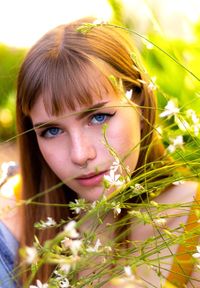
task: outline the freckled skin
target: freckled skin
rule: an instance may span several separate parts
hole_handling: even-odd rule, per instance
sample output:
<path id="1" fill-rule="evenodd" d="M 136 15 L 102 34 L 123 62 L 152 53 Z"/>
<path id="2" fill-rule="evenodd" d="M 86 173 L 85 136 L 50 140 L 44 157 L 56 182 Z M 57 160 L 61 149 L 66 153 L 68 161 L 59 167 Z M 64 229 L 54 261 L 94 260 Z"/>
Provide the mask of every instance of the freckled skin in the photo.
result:
<path id="1" fill-rule="evenodd" d="M 100 113 L 111 113 L 115 115 L 108 117 L 102 124 L 92 122 L 95 120 L 91 120 L 92 114 L 83 119 L 79 119 L 76 113 L 66 109 L 64 114 L 57 117 L 47 114 L 44 106 L 42 96 L 38 99 L 32 109 L 30 114 L 33 124 L 49 121 L 55 121 L 54 127 L 57 127 L 63 131 L 54 137 L 46 138 L 41 136 L 41 132 L 42 128 L 36 128 L 36 133 L 39 147 L 44 158 L 50 167 L 59 178 L 69 187 L 77 193 L 79 197 L 84 198 L 89 201 L 95 201 L 102 195 L 104 188 L 102 184 L 102 180 L 96 184 L 86 187 L 80 184 L 75 177 L 95 172 L 96 171 L 101 172 L 106 171 L 107 175 L 114 160 L 104 143 L 102 129 L 104 123 L 107 123 L 106 138 L 109 144 L 117 153 L 120 159 L 123 159 L 132 148 L 136 147 L 123 164 L 129 167 L 130 171 L 134 171 L 138 160 L 139 152 L 140 132 L 140 119 L 139 110 L 135 104 L 130 105 L 125 98 L 121 99 L 114 94 L 105 96 L 101 100 L 94 99 L 94 104 L 103 101 L 109 101 L 104 107 L 99 109 L 93 114 Z M 80 112 L 89 107 L 77 107 L 76 112 Z M 86 161 L 88 164 L 86 168 L 81 168 Z M 119 107 L 126 105 L 128 107 Z"/>

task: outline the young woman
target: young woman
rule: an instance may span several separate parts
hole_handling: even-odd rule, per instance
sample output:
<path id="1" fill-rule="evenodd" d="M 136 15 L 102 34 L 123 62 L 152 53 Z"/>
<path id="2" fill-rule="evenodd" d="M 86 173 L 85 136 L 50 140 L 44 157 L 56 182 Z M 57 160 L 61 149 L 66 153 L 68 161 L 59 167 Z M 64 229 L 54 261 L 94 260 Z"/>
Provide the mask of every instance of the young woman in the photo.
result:
<path id="1" fill-rule="evenodd" d="M 134 190 L 126 183 L 137 180 L 141 183 L 142 176 L 149 188 L 163 182 L 163 193 L 156 197 L 152 210 L 155 214 L 156 203 L 169 204 L 193 202 L 197 194 L 197 183 L 189 182 L 179 186 L 171 185 L 174 163 L 169 159 L 155 132 L 156 102 L 146 73 L 140 66 L 134 44 L 130 36 L 121 29 L 104 24 L 93 25 L 93 19 L 83 19 L 67 25 L 62 25 L 46 33 L 29 51 L 20 69 L 17 90 L 17 125 L 21 160 L 22 190 L 22 199 L 27 200 L 19 217 L 21 233 L 17 237 L 22 246 L 32 246 L 35 234 L 40 244 L 58 234 L 59 228 L 38 231 L 33 224 L 50 216 L 58 223 L 63 219 L 75 216 L 66 204 L 82 198 L 89 204 L 102 199 L 111 199 L 118 196 L 114 188 L 120 184 L 124 185 L 123 192 L 119 190 L 119 196 L 124 195 L 124 204 L 116 210 L 118 216 L 108 213 L 98 231 L 110 224 L 127 219 L 113 231 L 101 234 L 100 240 L 104 245 L 112 238 L 122 235 L 116 242 L 123 251 L 127 249 L 127 243 L 136 243 L 134 247 L 156 235 L 161 235 L 164 243 L 166 236 L 157 220 L 156 226 L 138 220 L 137 213 L 129 213 L 128 208 L 135 203 L 149 203 L 148 189 L 141 194 L 128 192 Z M 197 237 L 193 236 L 188 239 L 189 251 L 175 241 L 171 247 L 165 246 L 157 252 L 159 255 L 150 254 L 151 270 L 147 264 L 135 266 L 137 276 L 144 281 L 134 286 L 143 287 L 165 287 L 167 281 L 179 287 L 198 287 L 197 272 L 193 265 L 191 253 L 196 250 Z M 191 219 L 186 213 L 179 214 L 179 210 L 174 206 L 166 211 L 167 221 L 163 226 L 174 229 L 184 222 L 189 227 L 188 221 L 194 221 L 194 214 Z M 43 282 L 48 280 L 52 271 L 52 266 L 42 266 L 36 277 Z M 115 287 L 109 278 L 102 277 L 102 282 L 95 281 L 86 287 Z M 94 220 L 90 219 L 78 228 L 82 236 L 90 228 Z M 153 263 L 154 256 L 165 259 L 164 264 L 157 267 Z M 80 272 L 78 278 L 84 275 L 95 273 L 95 268 Z M 189 257 L 186 266 L 180 257 L 173 257 L 176 253 Z M 139 257 L 141 251 L 137 250 L 128 257 Z M 28 273 L 22 272 L 22 281 L 26 281 Z M 140 212 L 144 215 L 147 211 L 144 205 Z M 17 229 L 10 224 L 9 228 L 13 233 Z M 113 171 L 118 175 L 110 179 Z M 105 180 L 113 182 L 105 185 Z M 153 167 L 157 172 L 151 174 Z M 124 260 L 120 257 L 119 264 Z M 143 186 L 138 183 L 137 188 Z M 160 213 L 162 219 L 164 214 Z"/>

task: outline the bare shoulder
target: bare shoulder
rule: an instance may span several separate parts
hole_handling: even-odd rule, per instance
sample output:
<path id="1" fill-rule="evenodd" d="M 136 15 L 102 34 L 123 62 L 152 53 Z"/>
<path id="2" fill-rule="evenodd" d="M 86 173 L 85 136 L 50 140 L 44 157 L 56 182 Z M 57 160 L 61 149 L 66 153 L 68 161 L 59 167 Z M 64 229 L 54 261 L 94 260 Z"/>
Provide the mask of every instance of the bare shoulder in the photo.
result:
<path id="1" fill-rule="evenodd" d="M 148 210 L 143 210 L 150 215 L 151 221 L 146 224 L 143 223 L 137 219 L 132 219 L 132 224 L 131 239 L 137 243 L 137 247 L 143 247 L 143 242 L 147 245 L 142 251 L 147 251 L 147 256 L 149 251 L 153 251 L 155 244 L 155 253 L 149 253 L 148 261 L 154 260 L 156 264 L 155 258 L 156 260 L 157 246 L 159 252 L 158 261 L 159 273 L 145 264 L 138 267 L 137 272 L 139 276 L 148 281 L 155 284 L 155 287 L 161 287 L 161 282 L 160 272 L 164 280 L 167 277 L 174 260 L 173 254 L 175 255 L 179 246 L 179 243 L 175 241 L 171 241 L 171 239 L 177 239 L 185 230 L 185 225 L 187 224 L 191 210 L 191 208 L 198 190 L 198 182 L 189 181 L 178 185 L 172 185 L 162 193 L 158 197 L 154 198 L 155 206 L 149 205 Z M 140 255 L 140 248 L 136 256 Z M 193 276 L 198 278 L 194 270 L 194 274 Z M 148 241 L 150 239 L 155 239 L 155 241 Z M 193 285 L 188 287 L 198 287 Z M 170 242 L 163 242 L 168 240 Z M 165 234 L 167 232 L 170 234 Z M 147 244 L 152 243 L 154 244 Z"/>
<path id="2" fill-rule="evenodd" d="M 181 203 L 190 202 L 194 201 L 197 191 L 199 183 L 194 181 L 187 181 L 181 184 L 173 185 L 169 188 L 163 193 L 162 193 L 156 198 L 156 202 L 165 204 L 164 203 L 168 204 L 173 203 Z"/>
<path id="3" fill-rule="evenodd" d="M 156 215 L 157 218 L 165 218 L 167 227 L 174 229 L 181 224 L 186 224 L 191 208 L 191 206 L 195 199 L 197 193 L 198 187 L 198 182 L 189 181 L 178 185 L 172 185 L 162 193 L 153 200 L 159 205 L 166 204 L 170 204 L 160 212 L 156 213 L 155 211 L 156 207 L 152 207 L 152 215 Z M 135 239 L 143 241 L 150 237 L 154 235 L 154 225 L 153 227 L 154 221 L 152 224 L 146 225 L 142 225 L 142 223 L 134 224 L 134 228 L 132 234 L 132 239 Z M 151 210 L 149 207 L 149 214 Z M 137 218 L 135 221 L 137 222 Z"/>
<path id="4" fill-rule="evenodd" d="M 0 221 L 2 221 L 7 227 L 19 242 L 21 236 L 21 232 L 22 224 L 21 210 L 17 204 L 17 203 L 14 197 L 13 196 L 7 197 L 3 196 L 5 195 L 0 194 Z"/>

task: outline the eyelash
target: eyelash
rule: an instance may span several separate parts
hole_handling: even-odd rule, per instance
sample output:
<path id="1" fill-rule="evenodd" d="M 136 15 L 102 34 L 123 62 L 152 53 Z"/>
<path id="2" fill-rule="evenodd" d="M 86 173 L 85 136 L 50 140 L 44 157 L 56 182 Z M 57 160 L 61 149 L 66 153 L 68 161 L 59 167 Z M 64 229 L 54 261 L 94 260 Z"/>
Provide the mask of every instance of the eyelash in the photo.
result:
<path id="1" fill-rule="evenodd" d="M 116 112 L 112 113 L 98 113 L 91 115 L 90 120 L 90 124 L 96 125 L 100 125 L 106 122 L 106 119 L 107 121 L 109 117 L 110 118 L 115 115 Z M 98 116 L 102 116 L 106 117 L 101 121 L 99 122 L 97 121 L 96 123 L 92 123 L 92 120 L 96 117 Z"/>
<path id="2" fill-rule="evenodd" d="M 57 129 L 58 132 L 58 130 L 61 131 L 63 130 L 59 128 L 55 126 L 56 127 L 51 127 L 47 128 L 40 133 L 39 136 L 43 137 L 44 138 L 53 138 L 62 133 L 63 132 L 59 133 L 58 133 L 54 135 L 50 134 L 52 135 L 47 136 L 47 133 L 51 132 L 50 131 L 50 130 L 55 129 Z"/>
<path id="3" fill-rule="evenodd" d="M 104 123 L 109 119 L 107 118 L 110 118 L 116 114 L 116 112 L 112 113 L 97 113 L 90 116 L 89 126 L 90 125 L 100 125 Z M 53 126 L 48 128 L 47 128 L 40 133 L 39 136 L 45 138 L 53 138 L 61 134 L 62 134 L 62 129 L 55 126 L 54 128 Z M 97 121 L 96 123 L 92 123 L 92 120 L 96 117 L 98 116 L 104 116 L 105 118 L 100 122 Z M 51 132 L 49 131 L 54 129 L 58 130 L 57 131 L 57 133 L 53 135 L 51 134 L 52 135 L 48 135 L 46 134 Z"/>

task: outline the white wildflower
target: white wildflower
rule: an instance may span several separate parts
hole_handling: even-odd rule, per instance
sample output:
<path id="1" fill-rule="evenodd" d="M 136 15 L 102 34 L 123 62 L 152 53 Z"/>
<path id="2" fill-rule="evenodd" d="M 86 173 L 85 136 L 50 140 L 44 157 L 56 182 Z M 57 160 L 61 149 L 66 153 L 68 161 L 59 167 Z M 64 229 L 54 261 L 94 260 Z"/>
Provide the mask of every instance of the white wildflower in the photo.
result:
<path id="1" fill-rule="evenodd" d="M 95 199 L 95 201 L 91 203 L 91 208 L 94 209 L 96 207 L 97 201 Z"/>
<path id="2" fill-rule="evenodd" d="M 60 270 L 64 272 L 66 274 L 68 274 L 71 268 L 71 265 L 69 264 L 63 264 L 61 265 L 60 266 Z"/>
<path id="3" fill-rule="evenodd" d="M 109 175 L 104 175 L 104 180 L 105 180 L 110 184 L 108 185 L 115 186 L 119 187 L 123 185 L 125 181 L 123 180 L 121 175 L 119 174 L 115 174 L 114 170 L 110 170 L 110 171 Z"/>
<path id="4" fill-rule="evenodd" d="M 200 258 L 200 246 L 196 246 L 197 250 L 197 253 L 194 253 L 192 256 L 195 258 Z"/>
<path id="5" fill-rule="evenodd" d="M 43 284 L 42 283 L 40 280 L 36 280 L 36 285 L 30 285 L 29 288 L 48 288 L 48 284 L 47 283 Z"/>
<path id="6" fill-rule="evenodd" d="M 158 219 L 154 219 L 153 221 L 155 225 L 159 228 L 166 228 L 167 221 L 165 220 L 167 219 L 161 218 L 156 218 Z"/>
<path id="7" fill-rule="evenodd" d="M 133 188 L 135 189 L 133 190 L 139 191 L 143 191 L 144 189 L 144 187 L 140 184 L 136 183 Z"/>
<path id="8" fill-rule="evenodd" d="M 197 124 L 193 126 L 194 134 L 195 136 L 199 136 L 200 127 L 200 123 Z"/>
<path id="9" fill-rule="evenodd" d="M 61 278 L 63 277 L 59 271 L 60 270 L 56 270 L 52 273 L 54 273 L 55 278 L 59 280 L 59 279 L 63 279 Z"/>
<path id="10" fill-rule="evenodd" d="M 104 177 L 105 187 L 107 188 L 111 186 L 121 186 L 123 185 L 125 181 L 124 180 L 120 174 L 114 174 L 120 169 L 121 171 L 121 167 L 120 162 L 118 158 L 116 158 L 114 162 L 112 164 L 110 168 L 110 172 L 109 175 L 104 175 Z"/>
<path id="11" fill-rule="evenodd" d="M 124 269 L 124 271 L 127 277 L 129 277 L 133 276 L 132 271 L 130 266 L 125 266 Z"/>
<path id="12" fill-rule="evenodd" d="M 193 132 L 195 136 L 198 136 L 200 132 L 200 119 L 196 114 L 196 112 L 192 109 L 188 109 L 186 112 L 186 116 L 188 120 L 188 123 L 189 121 L 187 128 L 186 126 L 187 130 L 189 130 L 192 134 Z"/>
<path id="13" fill-rule="evenodd" d="M 178 181 L 174 181 L 172 184 L 177 186 L 180 185 L 184 184 L 186 182 L 183 180 L 176 180 Z"/>
<path id="14" fill-rule="evenodd" d="M 88 253 L 89 252 L 98 252 L 100 246 L 102 245 L 99 239 L 97 239 L 97 240 L 94 247 L 89 247 L 86 249 Z"/>
<path id="15" fill-rule="evenodd" d="M 154 76 L 153 78 L 152 76 L 150 83 L 148 85 L 148 90 L 153 91 L 157 89 L 156 84 L 156 76 Z"/>
<path id="16" fill-rule="evenodd" d="M 193 109 L 189 109 L 186 111 L 186 115 L 190 118 L 191 118 L 191 119 L 193 123 L 194 124 L 198 124 L 200 121 L 200 120 L 197 116 L 195 111 Z"/>
<path id="17" fill-rule="evenodd" d="M 47 221 L 46 222 L 42 222 L 44 223 L 42 224 L 44 228 L 49 227 L 55 226 L 56 225 L 56 221 L 52 218 L 51 217 L 47 217 Z"/>
<path id="18" fill-rule="evenodd" d="M 39 229 L 44 229 L 48 228 L 53 227 L 58 224 L 56 222 L 56 221 L 50 217 L 49 218 L 48 216 L 46 221 L 41 220 L 41 221 L 34 224 L 35 227 Z"/>
<path id="19" fill-rule="evenodd" d="M 170 144 L 167 149 L 169 149 L 167 150 L 171 153 L 175 152 L 176 148 L 174 145 Z"/>
<path id="20" fill-rule="evenodd" d="M 115 173 L 112 169 L 110 172 L 110 175 L 104 175 L 104 179 L 112 186 L 116 186 L 119 187 L 123 185 L 124 184 L 124 180 L 121 179 L 121 175 L 117 174 L 116 176 Z"/>
<path id="21" fill-rule="evenodd" d="M 174 101 L 173 100 L 169 100 L 167 104 L 164 109 L 164 110 L 160 115 L 161 119 L 163 117 L 172 116 L 178 114 L 180 110 L 176 105 Z"/>
<path id="22" fill-rule="evenodd" d="M 175 119 L 175 121 L 181 131 L 185 131 L 184 132 L 190 129 L 190 124 L 184 119 L 179 119 L 181 118 L 176 116 Z"/>
<path id="23" fill-rule="evenodd" d="M 172 153 L 178 148 L 182 148 L 184 143 L 183 138 L 183 136 L 181 135 L 177 136 L 176 138 L 172 139 L 171 138 L 172 144 L 170 144 L 167 148 L 170 153 Z"/>
<path id="24" fill-rule="evenodd" d="M 132 92 L 133 94 L 132 88 L 131 90 L 127 90 L 125 94 L 125 97 L 129 100 L 133 99 L 132 98 Z"/>
<path id="25" fill-rule="evenodd" d="M 80 250 L 82 245 L 82 240 L 72 240 L 70 247 L 69 247 L 72 252 L 73 255 L 76 256 Z"/>
<path id="26" fill-rule="evenodd" d="M 60 282 L 59 280 L 59 287 L 62 288 L 66 288 L 70 287 L 70 284 L 67 278 L 64 279 L 63 278 Z"/>
<path id="27" fill-rule="evenodd" d="M 76 206 L 78 207 L 75 208 L 75 213 L 78 214 L 81 212 L 81 207 Z M 78 205 L 79 205 L 79 199 L 75 199 L 75 203 Z"/>
<path id="28" fill-rule="evenodd" d="M 79 233 L 77 232 L 76 227 L 75 229 L 77 223 L 75 223 L 77 222 L 73 220 L 71 221 L 67 224 L 64 226 L 64 230 L 67 234 L 68 237 L 72 239 L 77 238 L 79 237 Z"/>
<path id="29" fill-rule="evenodd" d="M 111 166 L 110 169 L 111 170 L 115 172 L 119 169 L 121 169 L 120 162 L 118 158 L 116 158 L 115 161 L 114 160 Z"/>
<path id="30" fill-rule="evenodd" d="M 121 211 L 120 204 L 118 204 L 113 208 L 114 212 L 114 215 L 117 216 L 121 213 Z"/>
<path id="31" fill-rule="evenodd" d="M 37 251 L 35 247 L 27 247 L 29 246 L 25 247 L 25 252 L 26 256 L 25 260 L 27 264 L 31 264 L 36 262 L 37 260 L 37 258 L 38 254 L 37 256 Z"/>

